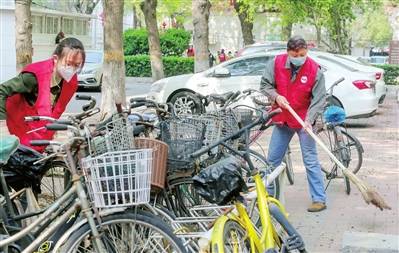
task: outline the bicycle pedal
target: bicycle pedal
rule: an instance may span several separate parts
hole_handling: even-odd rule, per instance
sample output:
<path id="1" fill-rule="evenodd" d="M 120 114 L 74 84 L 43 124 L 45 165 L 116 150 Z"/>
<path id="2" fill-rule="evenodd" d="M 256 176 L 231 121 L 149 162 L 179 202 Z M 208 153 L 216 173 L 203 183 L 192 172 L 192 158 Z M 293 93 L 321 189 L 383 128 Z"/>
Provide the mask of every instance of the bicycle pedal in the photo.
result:
<path id="1" fill-rule="evenodd" d="M 296 249 L 301 250 L 305 248 L 304 242 L 303 241 L 300 235 L 298 235 L 294 234 L 286 239 L 285 243 L 286 249 L 290 251 L 291 250 Z"/>

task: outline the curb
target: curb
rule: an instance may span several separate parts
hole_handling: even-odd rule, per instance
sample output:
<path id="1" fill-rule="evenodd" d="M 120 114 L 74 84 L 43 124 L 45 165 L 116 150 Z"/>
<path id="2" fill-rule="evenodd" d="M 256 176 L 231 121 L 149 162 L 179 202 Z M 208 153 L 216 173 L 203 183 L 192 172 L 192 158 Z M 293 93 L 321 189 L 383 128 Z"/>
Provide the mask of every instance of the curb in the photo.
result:
<path id="1" fill-rule="evenodd" d="M 133 83 L 138 84 L 136 83 L 145 84 L 152 84 L 153 82 L 152 77 L 125 77 L 125 83 Z"/>

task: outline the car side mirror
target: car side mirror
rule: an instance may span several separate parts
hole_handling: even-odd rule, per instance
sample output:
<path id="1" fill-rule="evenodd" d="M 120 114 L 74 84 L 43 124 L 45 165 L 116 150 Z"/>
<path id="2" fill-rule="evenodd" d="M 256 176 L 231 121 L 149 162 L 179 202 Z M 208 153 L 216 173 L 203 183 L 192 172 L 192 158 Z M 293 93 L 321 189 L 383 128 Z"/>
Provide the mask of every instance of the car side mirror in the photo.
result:
<path id="1" fill-rule="evenodd" d="M 216 68 L 213 74 L 214 77 L 230 77 L 231 75 L 228 69 L 224 68 Z"/>

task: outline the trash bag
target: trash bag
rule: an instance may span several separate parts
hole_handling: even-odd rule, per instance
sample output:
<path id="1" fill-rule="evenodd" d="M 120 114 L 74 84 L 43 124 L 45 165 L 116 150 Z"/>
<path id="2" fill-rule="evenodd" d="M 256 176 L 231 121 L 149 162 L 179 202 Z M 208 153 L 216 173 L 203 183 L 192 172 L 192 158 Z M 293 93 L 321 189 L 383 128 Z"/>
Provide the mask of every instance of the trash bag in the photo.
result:
<path id="1" fill-rule="evenodd" d="M 3 167 L 4 175 L 8 184 L 16 190 L 19 190 L 25 187 L 32 187 L 33 191 L 40 192 L 40 180 L 44 172 L 45 166 L 45 160 L 35 164 L 34 163 L 45 156 L 35 150 L 23 145 L 19 145 L 18 149 L 12 154 L 7 164 Z"/>
<path id="2" fill-rule="evenodd" d="M 193 177 L 193 185 L 197 193 L 210 203 L 221 205 L 227 204 L 232 200 L 240 196 L 240 192 L 245 192 L 249 190 L 242 176 L 241 163 L 236 157 L 230 155 L 223 158 L 218 162 L 204 169 Z"/>

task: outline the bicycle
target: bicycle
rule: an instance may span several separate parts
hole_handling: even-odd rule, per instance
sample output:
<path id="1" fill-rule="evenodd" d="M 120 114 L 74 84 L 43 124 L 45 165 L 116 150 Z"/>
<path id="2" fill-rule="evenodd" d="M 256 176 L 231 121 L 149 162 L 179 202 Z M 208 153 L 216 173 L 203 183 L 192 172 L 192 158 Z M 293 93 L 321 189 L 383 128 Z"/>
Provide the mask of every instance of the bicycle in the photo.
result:
<path id="1" fill-rule="evenodd" d="M 20 229 L 3 225 L 1 231 L 5 238 L 0 243 L 0 248 L 23 238 L 23 244 L 17 245 L 24 252 L 31 252 L 45 250 L 57 250 L 62 246 L 61 252 L 76 252 L 78 246 L 83 246 L 84 252 L 126 252 L 129 248 L 138 251 L 150 250 L 164 252 L 170 250 L 174 252 L 186 252 L 180 241 L 172 232 L 169 227 L 154 215 L 137 210 L 133 213 L 128 207 L 149 201 L 149 184 L 151 149 L 121 151 L 108 153 L 94 157 L 88 157 L 82 160 L 82 168 L 87 188 L 82 184 L 82 177 L 78 173 L 72 153 L 72 149 L 87 145 L 88 137 L 81 137 L 78 130 L 76 135 L 62 145 L 65 149 L 71 171 L 73 184 L 71 188 L 39 215 L 37 219 L 25 229 Z M 17 137 L 10 137 L 2 142 L 12 144 L 1 149 L 2 162 L 0 168 L 0 173 L 2 177 L 2 166 L 11 154 L 18 141 Z M 50 141 L 36 141 L 36 145 L 51 145 L 57 143 Z M 30 233 L 34 228 L 44 222 L 41 228 L 36 231 L 34 237 Z M 55 125 L 51 129 L 65 130 L 65 125 Z M 5 191 L 7 206 L 11 206 L 7 190 Z M 94 197 L 92 206 L 88 196 Z M 2 179 L 2 189 L 6 188 Z M 135 179 L 134 184 L 128 183 Z M 78 216 L 81 212 L 85 216 Z M 152 249 L 145 248 L 154 246 Z M 6 219 L 2 217 L 5 224 Z M 104 167 L 99 167 L 101 163 Z M 134 190 L 136 194 L 132 195 Z"/>
<path id="2" fill-rule="evenodd" d="M 239 194 L 242 188 L 219 189 L 227 199 L 223 201 L 234 201 L 234 208 L 227 209 L 221 217 L 217 219 L 212 230 L 203 237 L 199 243 L 204 253 L 209 249 L 209 242 L 211 242 L 212 252 L 264 252 L 267 250 L 273 250 L 268 252 L 276 252 L 275 248 L 277 245 L 281 252 L 296 250 L 302 252 L 306 252 L 304 244 L 301 237 L 290 223 L 288 216 L 281 204 L 278 200 L 270 196 L 266 190 L 261 177 L 249 158 L 249 133 L 250 129 L 260 124 L 266 125 L 272 117 L 282 112 L 278 109 L 266 114 L 264 114 L 256 121 L 247 125 L 236 132 L 191 154 L 192 157 L 198 157 L 207 152 L 216 146 L 223 145 L 233 153 L 245 160 L 254 179 L 256 191 L 252 192 L 252 202 L 248 208 L 242 203 L 243 199 Z M 202 192 L 210 187 L 216 187 L 225 180 L 221 177 L 214 180 L 214 184 L 210 185 L 202 181 L 202 175 L 197 174 L 194 179 L 197 183 L 195 185 L 198 193 Z M 245 151 L 239 150 L 227 144 L 227 141 L 240 133 L 245 135 Z M 256 211 L 258 212 L 261 223 L 261 229 L 254 226 L 249 215 L 255 208 L 256 202 L 258 207 Z M 275 218 L 274 222 L 279 224 L 282 229 L 278 233 L 271 220 L 271 216 Z M 276 168 L 272 173 L 280 173 L 285 167 L 285 163 Z M 210 199 L 217 198 L 216 193 L 211 196 L 205 195 Z M 285 234 L 287 237 L 281 241 Z"/>
<path id="3" fill-rule="evenodd" d="M 325 111 L 324 117 L 321 124 L 324 127 L 316 129 L 316 135 L 339 161 L 347 168 L 355 174 L 360 170 L 363 159 L 362 153 L 364 152 L 363 148 L 359 140 L 354 135 L 347 131 L 344 121 L 345 120 L 345 116 L 344 112 L 334 107 L 333 100 L 333 88 L 345 79 L 341 78 L 333 83 L 327 92 Z M 319 145 L 317 145 L 319 159 L 322 170 L 326 175 L 327 180 L 329 180 L 326 190 L 333 178 L 343 178 L 346 193 L 350 194 L 351 189 L 350 184 L 350 180 L 343 174 L 341 169 L 337 165 Z M 328 109 L 335 110 L 333 114 L 329 113 Z"/>

